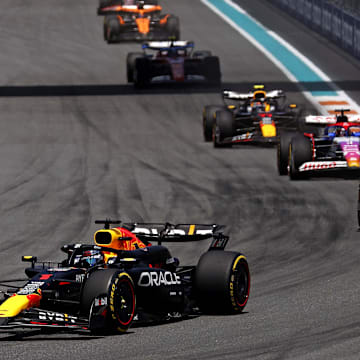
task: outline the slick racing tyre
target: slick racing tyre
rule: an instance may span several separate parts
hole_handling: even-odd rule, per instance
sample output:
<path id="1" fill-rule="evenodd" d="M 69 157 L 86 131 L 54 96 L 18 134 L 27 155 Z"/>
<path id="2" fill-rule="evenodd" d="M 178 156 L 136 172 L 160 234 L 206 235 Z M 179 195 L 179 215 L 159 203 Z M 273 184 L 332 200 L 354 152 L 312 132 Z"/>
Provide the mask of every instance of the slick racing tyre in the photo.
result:
<path id="1" fill-rule="evenodd" d="M 151 64 L 150 60 L 144 57 L 140 57 L 142 58 L 136 58 L 135 61 L 135 67 L 133 75 L 134 84 L 136 88 L 143 88 L 147 87 L 150 83 L 151 78 L 150 73 L 151 68 Z"/>
<path id="2" fill-rule="evenodd" d="M 120 271 L 114 275 L 111 281 L 110 287 L 109 300 L 109 311 L 111 318 L 111 322 L 117 331 L 124 332 L 129 328 L 135 315 L 136 307 L 135 287 L 133 282 L 130 276 L 125 272 L 120 272 Z"/>
<path id="3" fill-rule="evenodd" d="M 221 111 L 216 111 L 215 116 L 215 121 L 213 127 L 213 132 L 212 134 L 214 147 L 231 147 L 231 144 L 223 144 L 224 139 L 228 138 L 233 136 L 234 126 L 233 116 L 231 112 L 226 110 L 219 110 Z"/>
<path id="4" fill-rule="evenodd" d="M 220 105 L 218 106 L 209 105 L 204 107 L 203 112 L 202 118 L 203 124 L 203 129 L 204 139 L 207 143 L 208 142 L 212 141 L 212 132 L 215 119 L 215 116 L 216 112 L 222 110 L 226 110 L 225 106 Z"/>
<path id="5" fill-rule="evenodd" d="M 277 146 L 277 161 L 278 171 L 280 175 L 288 175 L 289 155 L 289 148 L 292 137 L 294 137 L 295 133 L 288 132 L 283 132 L 280 136 L 280 138 L 279 142 Z"/>
<path id="6" fill-rule="evenodd" d="M 201 311 L 205 313 L 226 314 L 232 314 L 242 312 L 246 305 L 249 297 L 250 287 L 250 276 L 248 264 L 244 255 L 236 252 L 220 251 L 210 251 L 202 255 L 196 268 L 195 279 L 195 287 L 198 303 Z"/>
<path id="7" fill-rule="evenodd" d="M 209 84 L 216 86 L 220 85 L 221 81 L 221 77 L 220 66 L 219 58 L 216 56 L 209 56 L 204 58 L 204 66 L 203 64 L 204 71 L 204 75 Z"/>
<path id="8" fill-rule="evenodd" d="M 117 269 L 106 269 L 94 271 L 85 282 L 82 290 L 81 299 L 81 313 L 84 315 L 89 315 L 90 330 L 103 333 L 115 331 L 125 332 L 131 324 L 136 310 L 136 303 L 135 288 L 132 279 L 128 274 Z M 100 304 L 95 304 L 96 299 L 99 303 L 99 299 L 106 299 L 106 311 L 102 311 L 102 314 L 97 314 L 94 309 Z"/>
<path id="9" fill-rule="evenodd" d="M 167 20 L 166 27 L 168 34 L 169 38 L 170 38 L 173 40 L 179 40 L 180 38 L 180 22 L 178 17 L 176 16 L 170 15 Z"/>
<path id="10" fill-rule="evenodd" d="M 115 43 L 119 35 L 121 30 L 121 26 L 118 19 L 116 15 L 110 15 L 105 17 L 104 24 L 104 37 L 110 45 L 110 43 Z"/>
<path id="11" fill-rule="evenodd" d="M 291 180 L 299 180 L 307 178 L 307 174 L 299 171 L 300 166 L 306 162 L 312 161 L 312 146 L 310 140 L 303 135 L 299 134 L 292 138 L 289 148 L 289 173 Z"/>
<path id="12" fill-rule="evenodd" d="M 135 63 L 137 58 L 140 58 L 144 57 L 143 53 L 137 52 L 132 52 L 127 55 L 127 82 L 129 83 L 133 83 L 134 81 L 134 77 Z"/>

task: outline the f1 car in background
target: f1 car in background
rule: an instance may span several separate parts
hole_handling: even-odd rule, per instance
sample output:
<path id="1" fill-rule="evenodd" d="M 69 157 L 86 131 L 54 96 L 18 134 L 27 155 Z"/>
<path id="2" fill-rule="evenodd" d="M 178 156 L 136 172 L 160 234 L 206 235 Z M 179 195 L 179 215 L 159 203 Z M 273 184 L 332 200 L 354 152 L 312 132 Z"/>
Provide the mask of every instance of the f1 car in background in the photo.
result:
<path id="1" fill-rule="evenodd" d="M 126 331 L 135 319 L 142 321 L 171 319 L 202 312 L 220 314 L 242 312 L 248 300 L 250 285 L 249 267 L 245 256 L 240 253 L 224 251 L 229 238 L 223 234 L 221 225 L 204 225 L 137 223 L 124 224 L 120 227 L 110 228 L 111 224 L 121 222 L 109 220 L 95 222 L 105 225 L 104 229 L 97 231 L 94 236 L 95 245 L 76 244 L 63 246 L 61 250 L 67 254 L 67 258 L 60 263 L 38 262 L 36 257 L 24 255 L 23 260 L 31 262 L 31 266 L 24 270 L 27 277 L 24 285 L 16 286 L 17 279 L 0 282 L 1 287 L 6 288 L 0 308 L 0 330 L 8 332 L 18 328 L 32 328 L 66 330 L 88 330 L 99 333 L 118 331 Z M 184 242 L 205 240 L 210 238 L 211 242 L 209 250 L 203 254 L 196 266 L 180 266 L 178 259 L 171 256 L 169 250 L 161 244 L 165 242 Z M 155 241 L 159 245 L 150 245 Z"/>
<path id="2" fill-rule="evenodd" d="M 129 83 L 133 83 L 138 88 L 149 86 L 153 81 L 172 81 L 176 82 L 193 81 L 204 81 L 213 85 L 219 85 L 221 81 L 220 63 L 218 57 L 212 55 L 210 51 L 193 51 L 195 44 L 191 41 L 165 41 L 161 42 L 153 42 L 142 44 L 143 53 L 129 53 L 127 57 L 127 79 Z M 148 54 L 147 50 L 156 51 L 156 54 Z"/>
<path id="3" fill-rule="evenodd" d="M 161 14 L 162 7 L 158 5 L 156 1 L 147 1 L 105 0 L 101 0 L 98 10 L 98 15 L 105 15 L 104 22 L 104 40 L 110 43 L 117 43 L 127 41 L 136 41 L 167 40 L 170 38 L 176 40 L 180 38 L 180 27 L 179 18 L 170 14 Z"/>
<path id="4" fill-rule="evenodd" d="M 344 115 L 348 110 L 335 110 L 341 114 L 334 116 L 307 116 L 305 119 L 305 124 L 312 126 L 311 132 L 299 133 L 284 133 L 278 145 L 277 159 L 279 175 L 285 175 L 289 174 L 291 179 L 304 179 L 312 175 L 322 173 L 336 173 L 358 176 L 360 175 L 360 116 L 356 115 Z"/>
<path id="5" fill-rule="evenodd" d="M 241 93 L 225 90 L 223 92 L 223 97 L 224 105 L 209 105 L 204 107 L 202 119 L 203 121 L 203 132 L 205 141 L 213 141 L 215 147 L 230 146 L 243 143 L 264 144 L 273 144 L 278 142 L 280 132 L 285 129 L 296 129 L 299 116 L 299 110 L 295 104 L 286 105 L 286 96 L 282 90 L 273 90 L 267 93 L 263 85 L 255 85 L 253 90 L 248 93 Z"/>

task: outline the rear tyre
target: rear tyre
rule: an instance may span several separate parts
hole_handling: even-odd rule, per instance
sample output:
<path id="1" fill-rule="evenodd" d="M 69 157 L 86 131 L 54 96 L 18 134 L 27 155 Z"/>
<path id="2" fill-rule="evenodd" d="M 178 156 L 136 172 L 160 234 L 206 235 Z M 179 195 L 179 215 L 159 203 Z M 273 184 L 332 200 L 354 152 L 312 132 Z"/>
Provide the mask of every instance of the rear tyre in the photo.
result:
<path id="1" fill-rule="evenodd" d="M 308 177 L 306 173 L 299 172 L 301 165 L 312 160 L 312 147 L 311 143 L 308 138 L 300 134 L 293 137 L 290 143 L 289 150 L 289 173 L 291 180 L 300 180 L 305 179 Z"/>
<path id="2" fill-rule="evenodd" d="M 210 56 L 204 58 L 204 75 L 207 81 L 212 85 L 220 85 L 221 81 L 221 75 L 219 58 L 216 56 Z"/>
<path id="3" fill-rule="evenodd" d="M 141 58 L 144 57 L 143 53 L 136 52 L 132 52 L 127 55 L 127 81 L 128 83 L 132 83 L 134 82 L 134 78 L 135 64 L 137 58 Z"/>
<path id="4" fill-rule="evenodd" d="M 225 106 L 217 106 L 209 105 L 204 107 L 202 116 L 204 140 L 208 142 L 212 141 L 212 133 L 215 119 L 215 115 L 216 111 L 225 110 Z"/>
<path id="5" fill-rule="evenodd" d="M 277 147 L 277 165 L 279 174 L 283 176 L 284 175 L 288 175 L 289 155 L 289 148 L 292 137 L 296 134 L 289 132 L 285 132 L 280 135 L 280 139 L 278 144 Z"/>
<path id="6" fill-rule="evenodd" d="M 233 144 L 223 144 L 224 139 L 228 138 L 233 136 L 234 128 L 234 123 L 233 116 L 231 112 L 226 110 L 219 110 L 221 111 L 216 111 L 215 116 L 215 121 L 213 127 L 213 135 L 212 133 L 214 147 L 231 147 Z"/>
<path id="7" fill-rule="evenodd" d="M 217 251 L 209 251 L 201 256 L 196 269 L 195 280 L 195 286 L 198 304 L 201 310 L 205 313 L 228 314 L 241 313 L 245 307 L 249 297 L 250 285 L 250 276 L 249 267 L 245 256 L 237 252 Z"/>
<path id="8" fill-rule="evenodd" d="M 118 19 L 116 15 L 110 15 L 105 17 L 104 32 L 104 39 L 105 37 L 108 43 L 113 43 L 117 42 L 118 37 L 121 31 L 121 26 Z"/>
<path id="9" fill-rule="evenodd" d="M 144 88 L 148 86 L 149 86 L 151 78 L 150 74 L 151 66 L 150 60 L 144 57 L 140 57 L 142 58 L 136 58 L 135 61 L 135 67 L 133 75 L 134 84 L 136 88 Z"/>
<path id="10" fill-rule="evenodd" d="M 171 15 L 170 15 L 167 20 L 166 27 L 168 34 L 168 36 L 174 40 L 179 40 L 180 38 L 180 22 L 178 17 Z"/>

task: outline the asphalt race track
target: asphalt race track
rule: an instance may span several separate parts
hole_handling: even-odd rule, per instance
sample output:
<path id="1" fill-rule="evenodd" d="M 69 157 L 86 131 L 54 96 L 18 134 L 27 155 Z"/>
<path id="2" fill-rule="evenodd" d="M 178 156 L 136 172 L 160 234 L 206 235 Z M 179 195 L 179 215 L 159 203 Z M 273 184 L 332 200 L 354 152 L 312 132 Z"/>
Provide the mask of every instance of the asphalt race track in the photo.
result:
<path id="1" fill-rule="evenodd" d="M 131 328 L 126 335 L 99 337 L 77 334 L 32 334 L 28 336 L 0 335 L 0 359 L 235 359 L 358 359 L 360 350 L 359 285 L 360 253 L 356 219 L 357 180 L 323 179 L 294 182 L 277 174 L 274 149 L 249 147 L 219 150 L 203 142 L 200 119 L 203 105 L 220 102 L 218 90 L 199 86 L 161 86 L 138 92 L 125 83 L 125 61 L 127 52 L 139 49 L 136 45 L 106 45 L 102 38 L 102 19 L 96 16 L 97 0 L 38 0 L 30 2 L 21 0 L 2 0 L 0 19 L 0 201 L 1 211 L 0 270 L 1 278 L 22 277 L 24 265 L 20 261 L 20 255 L 37 255 L 39 259 L 61 260 L 60 246 L 66 243 L 92 242 L 94 219 L 108 217 L 137 221 L 201 222 L 226 224 L 231 235 L 229 249 L 242 251 L 248 257 L 252 275 L 252 289 L 246 312 L 238 316 L 205 316 L 163 325 Z M 209 49 L 221 57 L 224 87 L 245 90 L 255 82 L 287 89 L 290 100 L 311 108 L 297 88 L 255 48 L 198 0 L 163 0 L 164 8 L 181 17 L 182 39 L 194 40 L 198 49 Z M 347 55 L 339 56 L 339 50 L 262 0 L 238 0 L 242 6 L 308 56 L 360 103 L 360 65 Z M 174 245 L 171 252 L 187 264 L 195 264 L 206 244 Z"/>

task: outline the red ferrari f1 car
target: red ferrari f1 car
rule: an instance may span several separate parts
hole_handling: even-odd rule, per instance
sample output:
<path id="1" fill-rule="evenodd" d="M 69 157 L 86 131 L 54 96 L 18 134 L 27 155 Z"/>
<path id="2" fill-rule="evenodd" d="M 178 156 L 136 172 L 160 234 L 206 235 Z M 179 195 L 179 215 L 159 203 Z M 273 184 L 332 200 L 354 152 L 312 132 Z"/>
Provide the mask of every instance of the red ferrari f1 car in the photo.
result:
<path id="1" fill-rule="evenodd" d="M 250 286 L 250 277 L 248 264 L 245 256 L 238 252 L 223 251 L 229 238 L 223 234 L 221 226 L 215 225 L 132 223 L 124 224 L 120 227 L 110 228 L 110 224 L 119 223 L 119 221 L 95 221 L 106 226 L 94 234 L 95 244 L 86 245 L 80 244 L 64 245 L 61 249 L 67 256 L 61 263 L 38 262 L 36 257 L 24 255 L 23 260 L 30 262 L 31 266 L 25 269 L 26 278 L 0 281 L 3 297 L 0 303 L 0 330 L 10 332 L 18 328 L 31 328 L 65 330 L 89 330 L 96 333 L 103 333 L 127 330 L 134 320 L 144 322 L 177 318 L 193 314 L 208 313 L 220 314 L 241 312 L 247 304 Z M 178 259 L 171 256 L 169 250 L 161 243 L 197 241 L 211 239 L 209 250 L 203 254 L 195 266 L 181 266 Z M 19 281 L 24 283 L 18 286 Z"/>
<path id="2" fill-rule="evenodd" d="M 181 82 L 190 81 L 194 82 L 199 81 L 214 85 L 219 85 L 221 80 L 221 76 L 219 58 L 212 55 L 210 51 L 193 51 L 194 47 L 194 43 L 190 41 L 165 41 L 161 42 L 153 42 L 142 44 L 143 53 L 129 53 L 127 57 L 127 79 L 129 83 L 134 83 L 137 88 L 145 87 L 149 85 L 153 82 L 162 82 L 166 81 Z M 147 50 L 155 51 L 156 55 L 147 53 Z"/>

